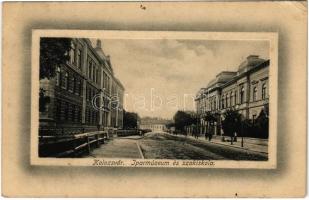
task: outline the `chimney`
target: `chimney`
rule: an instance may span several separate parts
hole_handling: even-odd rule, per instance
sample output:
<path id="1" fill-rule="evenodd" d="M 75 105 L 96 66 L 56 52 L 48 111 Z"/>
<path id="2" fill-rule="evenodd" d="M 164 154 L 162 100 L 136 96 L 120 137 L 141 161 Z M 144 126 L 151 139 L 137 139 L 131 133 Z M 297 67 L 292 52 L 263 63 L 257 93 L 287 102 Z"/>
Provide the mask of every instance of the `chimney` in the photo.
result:
<path id="1" fill-rule="evenodd" d="M 100 48 L 101 50 L 101 41 L 102 40 L 98 39 L 97 40 L 96 48 Z"/>

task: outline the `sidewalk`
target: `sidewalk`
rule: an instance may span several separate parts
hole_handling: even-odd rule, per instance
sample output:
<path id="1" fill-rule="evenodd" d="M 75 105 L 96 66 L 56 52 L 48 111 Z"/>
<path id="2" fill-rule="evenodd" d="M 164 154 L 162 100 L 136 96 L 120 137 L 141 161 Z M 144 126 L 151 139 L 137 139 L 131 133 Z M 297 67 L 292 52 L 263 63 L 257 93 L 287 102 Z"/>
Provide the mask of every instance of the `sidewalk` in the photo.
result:
<path id="1" fill-rule="evenodd" d="M 211 143 L 223 145 L 231 147 L 238 148 L 250 151 L 261 153 L 268 154 L 268 140 L 266 139 L 248 138 L 244 138 L 243 147 L 241 147 L 241 137 L 239 137 L 237 138 L 237 142 L 233 142 L 233 145 L 231 145 L 230 141 L 224 141 L 226 142 L 221 141 L 221 136 L 213 136 L 213 137 L 210 142 Z M 209 142 L 208 137 L 206 141 L 205 136 L 199 136 L 198 140 L 201 141 L 205 142 Z M 177 135 L 177 136 L 186 137 L 197 140 L 192 136 Z M 229 139 L 231 138 L 227 137 L 225 138 L 231 140 Z"/>
<path id="2" fill-rule="evenodd" d="M 243 147 L 241 147 L 241 137 L 239 137 L 237 138 L 237 142 L 233 142 L 233 145 L 231 145 L 230 141 L 222 142 L 221 140 L 221 136 L 213 138 L 212 138 L 211 142 L 223 145 L 232 146 L 236 148 L 240 148 L 244 149 L 261 153 L 268 153 L 268 140 L 261 139 L 245 138 L 243 140 Z M 230 139 L 229 137 L 228 139 Z"/>
<path id="3" fill-rule="evenodd" d="M 139 136 L 132 136 L 124 138 L 118 137 L 112 138 L 114 139 L 109 140 L 99 148 L 94 150 L 91 154 L 90 156 L 98 158 L 134 158 L 143 159 L 143 155 L 140 149 L 138 142 Z"/>

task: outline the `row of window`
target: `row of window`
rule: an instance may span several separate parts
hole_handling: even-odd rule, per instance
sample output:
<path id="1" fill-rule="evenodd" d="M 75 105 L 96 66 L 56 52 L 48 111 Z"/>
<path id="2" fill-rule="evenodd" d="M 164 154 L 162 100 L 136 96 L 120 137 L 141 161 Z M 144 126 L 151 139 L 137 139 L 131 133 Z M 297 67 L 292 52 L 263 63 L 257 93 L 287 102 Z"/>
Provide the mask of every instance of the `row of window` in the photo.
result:
<path id="1" fill-rule="evenodd" d="M 89 56 L 87 58 L 87 69 L 86 74 L 89 79 L 98 84 L 100 83 L 100 69 L 96 62 Z M 72 42 L 71 45 L 71 49 L 69 53 L 70 59 L 70 63 L 75 66 L 79 69 L 81 70 L 82 68 L 82 61 L 83 57 L 82 54 L 82 50 L 80 49 Z M 110 78 L 105 71 L 104 73 L 103 71 L 103 89 L 104 87 L 109 94 L 110 92 Z"/>
<path id="2" fill-rule="evenodd" d="M 85 116 L 85 120 L 86 124 L 92 125 L 96 125 L 99 124 L 99 112 L 95 110 L 87 108 L 86 111 Z"/>
<path id="3" fill-rule="evenodd" d="M 82 50 L 78 48 L 75 47 L 77 46 L 73 43 L 71 43 L 71 49 L 69 53 L 70 57 L 70 63 L 75 66 L 79 69 L 81 70 L 82 68 Z M 87 66 L 88 64 L 87 71 L 87 77 L 91 80 L 96 83 L 99 83 L 99 68 L 93 59 L 89 56 L 88 55 L 87 62 Z"/>
<path id="4" fill-rule="evenodd" d="M 221 102 L 221 106 L 223 109 L 237 104 L 237 93 L 235 90 L 234 92 L 230 92 L 230 95 L 227 94 L 222 96 Z M 242 104 L 245 102 L 245 91 L 244 86 L 241 86 L 239 93 L 239 103 Z"/>
<path id="5" fill-rule="evenodd" d="M 61 71 L 59 66 L 58 68 L 57 66 L 56 75 L 56 85 L 59 86 L 64 89 L 67 90 L 72 93 L 82 96 L 82 79 L 66 71 Z"/>
<path id="6" fill-rule="evenodd" d="M 98 90 L 93 87 L 91 87 L 91 86 L 87 84 L 86 89 L 86 100 L 88 101 L 92 101 L 92 98 L 94 98 L 94 96 L 98 94 Z M 97 99 L 99 99 L 98 97 Z"/>
<path id="7" fill-rule="evenodd" d="M 235 91 L 233 92 L 231 92 L 228 94 L 223 95 L 222 98 L 221 102 L 222 108 L 224 108 L 236 105 L 237 103 L 237 92 Z M 239 94 L 240 95 L 239 102 L 241 104 L 245 103 L 245 91 L 244 86 L 241 86 Z M 252 90 L 252 98 L 251 98 L 253 102 L 256 101 L 260 100 L 259 98 L 258 100 L 258 90 L 257 86 L 254 86 Z M 266 88 L 266 83 L 263 83 L 261 89 L 261 100 L 264 100 L 268 97 L 266 97 L 267 86 Z"/>
<path id="8" fill-rule="evenodd" d="M 264 100 L 268 97 L 266 96 L 267 94 L 267 89 L 266 84 L 265 82 L 262 86 L 261 91 L 261 96 L 262 100 Z M 253 88 L 253 92 L 252 92 L 253 94 L 252 99 L 253 101 L 257 101 L 258 100 L 257 95 L 258 95 L 258 91 L 257 86 L 254 86 Z"/>
<path id="9" fill-rule="evenodd" d="M 76 45 L 73 43 L 71 43 L 71 49 L 69 53 L 70 57 L 70 62 L 71 64 L 76 66 L 77 68 L 81 70 L 82 62 L 82 53 L 81 49 L 76 48 Z"/>
<path id="10" fill-rule="evenodd" d="M 89 79 L 96 83 L 99 83 L 99 68 L 93 59 L 89 56 L 88 57 L 88 61 L 87 76 Z"/>
<path id="11" fill-rule="evenodd" d="M 110 93 L 110 78 L 105 71 L 104 73 L 103 71 L 103 89 L 104 87 L 106 92 Z"/>
<path id="12" fill-rule="evenodd" d="M 82 106 L 59 99 L 56 99 L 55 105 L 55 118 L 57 122 L 62 122 L 79 123 L 79 125 L 82 121 Z M 85 112 L 85 123 L 89 125 L 97 125 L 99 122 L 99 113 L 98 111 L 93 109 L 87 108 Z M 103 112 L 103 124 L 106 125 L 108 124 L 108 112 Z M 122 119 L 117 119 L 119 120 L 117 121 L 122 123 Z"/>
<path id="13" fill-rule="evenodd" d="M 230 92 L 229 94 L 223 94 L 221 100 L 221 107 L 222 109 L 233 106 L 237 105 L 237 98 L 238 100 L 237 94 L 238 94 L 235 90 L 234 92 Z M 207 103 L 206 99 L 202 99 L 202 104 L 205 104 L 204 108 L 209 108 L 209 110 L 216 110 L 217 108 L 217 99 L 215 98 L 213 98 L 208 101 L 209 105 L 208 106 L 206 105 Z M 244 86 L 241 86 L 239 91 L 239 103 L 241 104 L 245 103 L 245 91 Z M 261 99 L 264 100 L 267 98 L 266 93 L 267 91 L 266 84 L 265 82 L 262 86 L 261 91 Z M 258 97 L 258 90 L 256 85 L 255 87 L 253 87 L 252 97 L 252 101 L 256 101 L 259 100 Z M 203 105 L 199 104 L 198 106 L 200 107 Z"/>
<path id="14" fill-rule="evenodd" d="M 87 61 L 87 66 L 88 64 L 87 71 L 87 77 L 91 80 L 96 83 L 99 83 L 99 69 L 97 65 L 94 61 L 90 56 L 88 56 Z M 70 63 L 75 66 L 79 69 L 81 70 L 82 66 L 82 53 L 81 49 L 76 48 L 75 44 L 73 43 L 71 43 L 71 49 L 69 53 L 70 57 Z"/>
<path id="15" fill-rule="evenodd" d="M 56 99 L 55 116 L 56 121 L 62 122 L 81 123 L 81 119 L 82 107 L 79 105 L 73 104 L 69 102 L 64 101 L 59 99 Z"/>

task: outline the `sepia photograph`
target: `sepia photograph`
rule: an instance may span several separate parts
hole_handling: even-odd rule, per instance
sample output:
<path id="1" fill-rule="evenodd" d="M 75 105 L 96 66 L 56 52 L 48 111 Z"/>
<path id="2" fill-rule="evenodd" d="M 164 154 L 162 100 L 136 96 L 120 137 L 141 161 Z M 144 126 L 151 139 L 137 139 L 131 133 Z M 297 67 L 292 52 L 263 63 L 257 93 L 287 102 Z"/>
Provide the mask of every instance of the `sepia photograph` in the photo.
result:
<path id="1" fill-rule="evenodd" d="M 306 195 L 307 150 L 306 113 L 307 99 L 306 92 L 307 72 L 307 1 L 226 2 L 148 2 L 3 2 L 2 79 L 3 103 L 2 110 L 2 195 L 6 197 L 133 198 L 261 198 L 302 197 Z"/>
<path id="2" fill-rule="evenodd" d="M 224 34 L 207 33 L 204 38 L 186 37 L 171 33 L 157 34 L 156 38 L 132 38 L 126 33 L 126 38 L 108 38 L 104 33 L 95 37 L 70 37 L 58 35 L 38 36 L 39 46 L 37 57 L 39 62 L 37 99 L 38 103 L 37 154 L 39 158 L 72 158 L 91 159 L 94 166 L 105 166 L 162 167 L 168 166 L 193 167 L 216 167 L 218 161 L 235 161 L 238 165 L 245 161 L 253 161 L 251 167 L 256 163 L 256 167 L 269 161 L 271 152 L 269 146 L 275 144 L 275 131 L 270 131 L 269 122 L 272 116 L 269 109 L 272 96 L 270 88 L 270 68 L 276 69 L 271 57 L 271 38 L 253 38 L 251 33 L 250 38 L 226 39 Z M 208 40 L 209 34 L 216 37 Z M 231 167 L 227 164 L 223 167 Z"/>

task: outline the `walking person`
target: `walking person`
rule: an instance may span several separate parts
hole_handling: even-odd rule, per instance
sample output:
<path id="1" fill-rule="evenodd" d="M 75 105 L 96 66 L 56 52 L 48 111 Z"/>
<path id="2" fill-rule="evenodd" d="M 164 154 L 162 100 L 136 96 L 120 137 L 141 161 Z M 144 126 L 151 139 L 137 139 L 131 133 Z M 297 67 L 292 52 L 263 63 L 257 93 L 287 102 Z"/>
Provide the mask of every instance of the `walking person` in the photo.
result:
<path id="1" fill-rule="evenodd" d="M 209 138 L 209 143 L 211 141 L 213 134 L 213 126 L 210 126 L 210 130 L 208 138 Z"/>
<path id="2" fill-rule="evenodd" d="M 205 135 L 205 140 L 207 140 L 208 136 L 208 135 L 207 131 L 205 127 L 204 126 L 202 130 L 203 130 L 204 137 Z"/>

